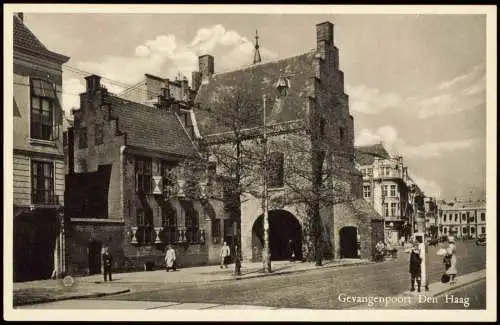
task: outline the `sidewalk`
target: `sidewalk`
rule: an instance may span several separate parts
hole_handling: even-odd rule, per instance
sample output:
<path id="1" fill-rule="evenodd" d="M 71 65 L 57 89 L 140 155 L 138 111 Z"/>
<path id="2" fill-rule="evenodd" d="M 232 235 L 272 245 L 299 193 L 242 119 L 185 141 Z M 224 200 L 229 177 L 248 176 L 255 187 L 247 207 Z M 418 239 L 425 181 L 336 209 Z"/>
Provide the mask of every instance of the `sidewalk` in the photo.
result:
<path id="1" fill-rule="evenodd" d="M 165 270 L 133 272 L 113 274 L 113 281 L 104 283 L 101 275 L 86 276 L 73 278 L 73 282 L 65 286 L 62 279 L 54 280 L 45 280 L 17 283 L 13 284 L 13 296 L 14 306 L 52 302 L 70 299 L 93 298 L 129 292 L 132 285 L 144 283 L 161 285 L 170 284 L 237 280 L 269 276 L 274 276 L 325 268 L 344 266 L 350 266 L 371 263 L 367 260 L 353 259 L 341 259 L 343 260 L 324 261 L 322 266 L 316 266 L 312 263 L 281 261 L 272 262 L 272 273 L 261 273 L 262 263 L 246 263 L 242 265 L 240 277 L 233 275 L 234 264 L 222 269 L 218 266 L 207 266 L 184 268 L 174 272 L 165 272 Z"/>
<path id="2" fill-rule="evenodd" d="M 403 309 L 411 305 L 422 303 L 433 303 L 433 297 L 440 296 L 448 292 L 486 278 L 486 269 L 475 272 L 466 274 L 456 277 L 456 285 L 451 285 L 448 283 L 435 282 L 429 285 L 429 291 L 425 291 L 423 287 L 421 292 L 414 292 L 406 291 L 397 296 L 391 297 L 392 301 L 387 300 L 384 302 L 377 302 L 370 306 L 369 307 L 367 302 L 362 303 L 349 309 L 361 310 L 378 309 Z"/>
<path id="3" fill-rule="evenodd" d="M 318 269 L 342 266 L 349 266 L 372 263 L 370 261 L 362 259 L 344 259 L 338 260 L 324 261 L 322 266 L 315 266 L 314 263 L 309 263 L 282 261 L 272 261 L 272 273 L 262 273 L 262 262 L 244 263 L 241 268 L 241 275 L 237 276 L 233 275 L 234 269 L 234 264 L 229 265 L 228 268 L 220 269 L 219 265 L 192 267 L 179 269 L 174 272 L 166 272 L 165 270 L 147 271 L 113 274 L 113 283 L 118 283 L 122 284 L 131 283 L 184 283 L 203 282 L 222 281 L 237 280 L 268 276 L 274 276 L 297 272 L 301 272 Z M 91 275 L 93 276 L 78 277 L 77 281 L 83 283 L 98 283 L 102 282 L 102 275 Z"/>

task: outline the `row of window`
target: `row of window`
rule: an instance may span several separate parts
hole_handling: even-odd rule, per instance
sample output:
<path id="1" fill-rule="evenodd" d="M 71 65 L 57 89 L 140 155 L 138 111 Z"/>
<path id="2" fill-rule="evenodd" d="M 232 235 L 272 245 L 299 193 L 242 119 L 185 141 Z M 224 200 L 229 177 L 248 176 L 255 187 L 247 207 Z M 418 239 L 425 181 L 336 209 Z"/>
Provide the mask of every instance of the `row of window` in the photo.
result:
<path id="1" fill-rule="evenodd" d="M 170 244 L 176 243 L 180 240 L 179 236 L 177 219 L 177 212 L 175 208 L 169 204 L 166 204 L 160 208 L 161 210 L 161 224 L 162 230 L 159 236 L 163 243 Z M 139 244 L 153 244 L 156 238 L 156 233 L 154 229 L 152 214 L 146 212 L 142 209 L 137 209 L 137 225 L 138 229 L 136 233 L 136 239 Z M 191 204 L 185 202 L 181 204 L 185 213 L 185 237 L 186 241 L 192 244 L 196 244 L 200 243 L 200 238 L 199 213 Z M 232 234 L 233 220 L 223 220 L 214 218 L 212 221 L 212 239 L 214 244 L 219 244 L 223 242 L 221 227 L 223 225 L 225 234 Z"/>
<path id="2" fill-rule="evenodd" d="M 399 204 L 397 203 L 390 203 L 390 211 L 389 208 L 389 203 L 384 203 L 384 215 L 385 217 L 398 216 L 400 215 L 399 210 Z"/>
<path id="3" fill-rule="evenodd" d="M 457 222 L 459 221 L 459 217 L 458 213 L 454 213 L 456 214 L 443 214 L 443 222 L 453 222 Z M 475 222 L 475 216 L 470 214 L 470 212 L 466 212 L 466 214 L 462 214 L 461 217 L 461 221 L 464 222 Z M 485 220 L 485 213 L 481 213 L 480 216 L 480 220 L 484 222 Z"/>
<path id="4" fill-rule="evenodd" d="M 385 197 L 397 197 L 397 185 L 387 185 L 383 185 L 382 189 L 384 198 Z M 368 186 L 363 186 L 363 194 L 365 198 L 367 198 L 371 197 L 371 188 L 368 184 Z"/>
<path id="5" fill-rule="evenodd" d="M 163 229 L 159 235 L 163 242 L 167 244 L 175 243 L 180 240 L 178 231 L 177 216 L 177 211 L 170 204 L 166 204 L 161 207 L 161 226 Z M 136 233 L 136 239 L 139 244 L 150 244 L 154 243 L 156 234 L 154 229 L 153 216 L 152 211 L 147 212 L 143 209 L 138 209 L 136 212 L 136 222 L 138 229 Z M 200 242 L 199 214 L 198 212 L 191 204 L 187 203 L 186 204 L 182 204 L 185 215 L 185 237 L 188 242 L 195 244 Z"/>
<path id="6" fill-rule="evenodd" d="M 481 227 L 480 229 L 479 227 L 480 233 L 481 234 L 487 233 L 486 232 L 486 227 Z M 462 227 L 462 234 L 468 234 L 468 228 L 464 227 L 463 229 Z M 452 231 L 445 227 L 443 229 L 443 233 L 446 234 L 449 232 L 451 233 Z M 470 227 L 470 232 L 471 234 L 475 234 L 475 229 L 474 227 Z"/>
<path id="7" fill-rule="evenodd" d="M 136 192 L 148 194 L 152 192 L 152 159 L 148 157 L 138 157 L 136 159 L 135 169 L 136 187 Z M 284 186 L 284 154 L 279 152 L 274 152 L 269 155 L 268 171 L 268 186 L 272 188 L 280 188 Z M 174 165 L 167 161 L 161 161 L 160 166 L 160 171 L 163 181 L 163 190 L 167 190 L 176 183 L 173 171 Z"/>

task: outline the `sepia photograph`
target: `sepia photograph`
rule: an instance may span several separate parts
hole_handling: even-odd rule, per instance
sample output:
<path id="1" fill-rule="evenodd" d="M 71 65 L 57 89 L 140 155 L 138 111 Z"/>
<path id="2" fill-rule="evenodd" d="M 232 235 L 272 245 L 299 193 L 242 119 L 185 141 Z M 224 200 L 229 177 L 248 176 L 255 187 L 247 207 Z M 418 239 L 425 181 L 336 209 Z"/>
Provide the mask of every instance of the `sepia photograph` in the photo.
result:
<path id="1" fill-rule="evenodd" d="M 129 5 L 7 4 L 4 8 L 4 318 L 10 320 L 258 320 L 402 320 L 409 319 L 492 321 L 496 320 L 496 9 L 492 6 L 419 6 Z"/>

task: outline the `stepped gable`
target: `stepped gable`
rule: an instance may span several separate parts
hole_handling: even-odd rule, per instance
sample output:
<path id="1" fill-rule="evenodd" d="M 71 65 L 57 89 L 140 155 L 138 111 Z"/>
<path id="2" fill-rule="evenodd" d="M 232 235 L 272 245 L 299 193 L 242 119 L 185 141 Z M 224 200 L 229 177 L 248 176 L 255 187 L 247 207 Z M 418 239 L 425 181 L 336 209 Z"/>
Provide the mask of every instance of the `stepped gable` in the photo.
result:
<path id="1" fill-rule="evenodd" d="M 382 144 L 374 144 L 376 145 L 363 146 L 355 147 L 355 158 L 357 162 L 361 165 L 370 165 L 374 163 L 375 158 L 389 159 L 390 157 L 389 153 L 385 149 Z"/>
<path id="2" fill-rule="evenodd" d="M 262 98 L 264 93 L 267 97 L 266 116 L 268 124 L 287 122 L 304 118 L 306 111 L 306 99 L 314 94 L 312 92 L 313 80 L 315 73 L 314 67 L 315 51 L 276 61 L 257 64 L 233 71 L 212 75 L 201 84 L 194 101 L 199 106 L 195 110 L 198 126 L 202 136 L 231 131 L 228 123 L 222 123 L 217 120 L 213 111 L 206 111 L 213 107 L 214 101 L 218 100 L 217 93 L 225 88 L 234 87 L 244 92 L 244 97 L 248 103 L 245 108 L 252 111 L 245 115 L 249 117 L 241 128 L 257 127 L 262 125 Z M 279 96 L 276 84 L 281 75 L 289 75 L 289 88 L 286 96 Z"/>
<path id="3" fill-rule="evenodd" d="M 152 107 L 130 101 L 112 95 L 108 95 L 105 103 L 110 105 L 110 111 L 111 117 L 118 119 L 118 129 L 127 134 L 126 139 L 126 144 L 132 146 L 142 148 L 149 150 L 166 152 L 188 157 L 197 157 L 198 154 L 194 144 L 179 120 L 172 111 Z"/>

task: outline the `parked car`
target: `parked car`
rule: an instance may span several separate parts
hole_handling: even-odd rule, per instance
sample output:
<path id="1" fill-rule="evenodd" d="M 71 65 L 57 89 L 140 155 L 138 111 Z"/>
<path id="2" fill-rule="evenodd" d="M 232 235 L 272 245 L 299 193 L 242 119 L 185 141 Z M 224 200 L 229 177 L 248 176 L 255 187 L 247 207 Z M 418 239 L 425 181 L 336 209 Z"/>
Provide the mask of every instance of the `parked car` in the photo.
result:
<path id="1" fill-rule="evenodd" d="M 476 240 L 476 245 L 485 246 L 486 244 L 486 234 L 482 234 L 481 236 L 480 234 Z"/>

